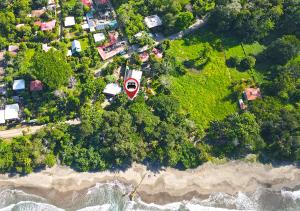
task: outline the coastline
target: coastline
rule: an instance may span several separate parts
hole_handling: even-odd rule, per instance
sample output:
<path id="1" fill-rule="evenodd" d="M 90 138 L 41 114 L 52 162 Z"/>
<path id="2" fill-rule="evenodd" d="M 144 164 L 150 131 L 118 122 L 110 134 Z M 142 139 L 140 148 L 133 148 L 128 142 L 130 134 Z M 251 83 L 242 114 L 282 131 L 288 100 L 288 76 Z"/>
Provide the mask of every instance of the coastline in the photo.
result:
<path id="1" fill-rule="evenodd" d="M 89 188 L 93 187 L 98 183 L 106 183 L 114 181 L 118 181 L 126 185 L 130 185 L 134 187 L 141 181 L 142 177 L 146 174 L 145 178 L 139 187 L 137 193 L 145 203 L 165 204 L 177 201 L 188 200 L 193 198 L 206 199 L 211 193 L 221 192 L 233 195 L 238 192 L 252 192 L 261 187 L 269 188 L 273 190 L 279 190 L 285 187 L 289 188 L 293 188 L 300 184 L 300 169 L 295 166 L 290 165 L 288 166 L 274 167 L 257 163 L 247 163 L 239 161 L 232 161 L 224 164 L 215 164 L 207 163 L 195 169 L 191 169 L 184 171 L 168 168 L 164 169 L 159 172 L 152 172 L 146 169 L 146 166 L 134 163 L 131 168 L 124 171 L 114 172 L 108 171 L 92 173 L 79 173 L 67 167 L 58 166 L 25 176 L 18 176 L 10 177 L 6 174 L 0 176 L 0 189 L 7 188 L 19 189 L 29 193 L 41 196 L 58 206 L 68 206 L 67 201 L 71 202 L 75 191 L 80 194 L 86 194 Z"/>

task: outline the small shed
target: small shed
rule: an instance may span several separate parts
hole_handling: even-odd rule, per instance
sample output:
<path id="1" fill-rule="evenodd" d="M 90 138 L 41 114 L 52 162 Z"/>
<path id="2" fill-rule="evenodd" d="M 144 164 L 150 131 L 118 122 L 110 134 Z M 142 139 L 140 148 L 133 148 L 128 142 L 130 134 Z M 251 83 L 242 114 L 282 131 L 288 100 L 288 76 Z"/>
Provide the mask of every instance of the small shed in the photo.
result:
<path id="1" fill-rule="evenodd" d="M 93 35 L 95 42 L 101 42 L 105 40 L 106 39 L 104 34 L 102 33 L 97 33 Z"/>
<path id="2" fill-rule="evenodd" d="M 148 28 L 150 28 L 150 29 L 155 27 L 163 25 L 162 24 L 162 22 L 159 16 L 157 15 L 153 15 L 145 17 L 145 19 L 144 20 Z"/>
<path id="3" fill-rule="evenodd" d="M 261 93 L 259 88 L 246 88 L 244 92 L 244 94 L 245 98 L 249 101 L 255 100 L 261 98 L 262 98 Z"/>
<path id="4" fill-rule="evenodd" d="M 23 79 L 17 79 L 19 80 L 14 80 L 13 85 L 13 90 L 15 91 L 24 90 L 25 88 L 25 80 Z"/>
<path id="5" fill-rule="evenodd" d="M 74 40 L 72 43 L 72 53 L 81 52 L 81 45 L 79 41 L 78 40 Z"/>
<path id="6" fill-rule="evenodd" d="M 120 93 L 122 89 L 121 88 L 117 83 L 110 83 L 109 85 L 108 83 L 103 91 L 103 93 L 110 96 L 114 96 Z"/>
<path id="7" fill-rule="evenodd" d="M 31 81 L 30 84 L 30 91 L 34 92 L 35 91 L 39 91 L 43 90 L 43 85 L 41 81 L 39 80 L 33 80 L 35 81 Z"/>
<path id="8" fill-rule="evenodd" d="M 64 23 L 65 27 L 69 27 L 75 25 L 75 18 L 72 16 L 68 16 L 70 17 L 66 17 Z"/>
<path id="9" fill-rule="evenodd" d="M 5 108 L 5 120 L 12 120 L 19 119 L 19 105 L 17 104 L 9 104 L 11 105 L 6 105 Z"/>

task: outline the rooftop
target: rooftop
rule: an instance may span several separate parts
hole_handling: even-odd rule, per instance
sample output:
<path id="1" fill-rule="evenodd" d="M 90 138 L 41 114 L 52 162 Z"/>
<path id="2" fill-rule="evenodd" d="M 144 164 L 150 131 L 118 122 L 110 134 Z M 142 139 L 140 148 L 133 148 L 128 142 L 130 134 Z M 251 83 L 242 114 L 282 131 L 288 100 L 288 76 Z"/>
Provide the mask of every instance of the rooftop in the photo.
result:
<path id="1" fill-rule="evenodd" d="M 53 21 L 46 22 L 42 22 L 38 21 L 34 23 L 39 26 L 40 26 L 41 30 L 44 31 L 53 30 L 51 29 L 55 28 L 56 20 L 51 20 Z"/>
<path id="2" fill-rule="evenodd" d="M 162 22 L 159 16 L 157 15 L 154 15 L 150 16 L 145 17 L 145 19 L 144 20 L 148 28 L 152 28 L 162 25 Z"/>
<path id="3" fill-rule="evenodd" d="M 31 81 L 30 84 L 30 91 L 41 91 L 43 89 L 43 85 L 41 81 L 39 80 L 33 80 L 35 81 Z"/>
<path id="4" fill-rule="evenodd" d="M 100 42 L 105 40 L 106 39 L 104 34 L 102 33 L 97 33 L 93 35 L 95 42 Z"/>
<path id="5" fill-rule="evenodd" d="M 18 80 L 14 80 L 13 85 L 13 90 L 24 90 L 25 88 L 25 80 L 24 79 L 20 79 Z"/>
<path id="6" fill-rule="evenodd" d="M 79 41 L 78 40 L 74 40 L 72 43 L 72 51 L 75 52 L 73 51 L 77 52 L 81 52 L 81 45 Z"/>
<path id="7" fill-rule="evenodd" d="M 244 94 L 247 100 L 249 101 L 256 100 L 258 98 L 262 98 L 261 93 L 259 88 L 246 88 L 244 92 Z"/>
<path id="8" fill-rule="evenodd" d="M 143 72 L 142 71 L 134 70 L 128 70 L 126 71 L 125 80 L 127 80 L 129 78 L 133 78 L 135 79 L 140 83 L 142 76 Z"/>
<path id="9" fill-rule="evenodd" d="M 67 27 L 75 25 L 75 18 L 72 16 L 68 16 L 70 17 L 66 17 L 64 23 L 65 27 Z"/>
<path id="10" fill-rule="evenodd" d="M 85 6 L 90 7 L 92 6 L 92 4 L 90 0 L 81 0 L 81 1 Z"/>
<path id="11" fill-rule="evenodd" d="M 9 104 L 11 105 L 6 105 L 5 108 L 5 120 L 8 120 L 19 119 L 19 105 L 17 104 Z"/>
<path id="12" fill-rule="evenodd" d="M 0 110 L 0 124 L 4 124 L 5 122 L 5 110 Z"/>
<path id="13" fill-rule="evenodd" d="M 108 83 L 103 91 L 104 94 L 110 95 L 114 96 L 120 93 L 121 91 L 121 87 L 116 83 L 110 83 L 109 85 Z"/>
<path id="14" fill-rule="evenodd" d="M 45 13 L 47 11 L 44 9 L 41 9 L 37 10 L 32 10 L 31 13 L 31 17 L 39 17 Z"/>

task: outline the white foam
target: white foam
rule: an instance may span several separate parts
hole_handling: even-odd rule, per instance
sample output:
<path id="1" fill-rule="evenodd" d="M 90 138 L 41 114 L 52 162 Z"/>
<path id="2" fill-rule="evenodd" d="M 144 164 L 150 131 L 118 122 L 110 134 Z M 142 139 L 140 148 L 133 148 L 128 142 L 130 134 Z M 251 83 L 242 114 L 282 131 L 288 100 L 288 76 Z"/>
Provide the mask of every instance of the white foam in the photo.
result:
<path id="1" fill-rule="evenodd" d="M 64 210 L 57 207 L 53 205 L 43 203 L 39 203 L 31 201 L 22 201 L 16 204 L 12 204 L 4 208 L 0 209 L 0 211 L 9 211 L 14 210 L 31 211 L 64 211 Z"/>
<path id="2" fill-rule="evenodd" d="M 281 195 L 284 197 L 290 198 L 294 200 L 300 199 L 300 190 L 296 191 L 291 191 L 281 190 Z"/>

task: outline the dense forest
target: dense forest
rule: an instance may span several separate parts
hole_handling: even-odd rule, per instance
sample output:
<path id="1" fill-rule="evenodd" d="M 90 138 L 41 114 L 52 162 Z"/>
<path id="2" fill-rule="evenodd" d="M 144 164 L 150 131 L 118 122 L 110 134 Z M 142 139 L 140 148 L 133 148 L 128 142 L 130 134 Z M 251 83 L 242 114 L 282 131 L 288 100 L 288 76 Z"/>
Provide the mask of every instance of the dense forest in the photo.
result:
<path id="1" fill-rule="evenodd" d="M 28 113 L 28 117 L 35 115 L 39 117 L 41 122 L 57 122 L 49 125 L 34 135 L 16 138 L 11 141 L 0 140 L 0 172 L 30 173 L 35 169 L 47 166 L 53 166 L 56 162 L 70 166 L 80 171 L 96 171 L 129 166 L 133 161 L 158 166 L 169 166 L 183 169 L 196 167 L 207 161 L 216 161 L 220 159 L 243 159 L 250 155 L 263 162 L 285 161 L 292 162 L 300 161 L 300 29 L 300 2 L 296 0 L 249 0 L 245 1 L 239 0 L 112 0 L 129 40 L 139 31 L 147 31 L 143 22 L 144 16 L 156 14 L 162 17 L 164 25 L 163 33 L 168 34 L 187 28 L 197 18 L 209 17 L 205 29 L 220 39 L 213 43 L 208 43 L 205 51 L 202 56 L 209 63 L 211 51 L 223 52 L 222 38 L 229 37 L 246 44 L 256 41 L 264 44 L 265 48 L 257 55 L 249 55 L 244 58 L 227 57 L 226 66 L 236 68 L 243 72 L 259 67 L 264 79 L 259 85 L 263 95 L 262 99 L 248 102 L 248 109 L 233 113 L 222 119 L 212 120 L 203 131 L 192 119 L 190 113 L 182 112 L 181 106 L 178 100 L 172 93 L 167 77 L 179 77 L 186 74 L 192 64 L 179 62 L 176 57 L 166 53 L 162 60 L 151 56 L 149 62 L 151 71 L 143 75 L 142 90 L 134 101 L 129 101 L 125 93 L 121 94 L 106 108 L 101 107 L 104 97 L 101 93 L 106 83 L 113 81 L 112 74 L 116 68 L 127 65 L 138 69 L 142 64 L 135 53 L 128 61 L 118 56 L 103 70 L 104 76 L 94 79 L 90 69 L 95 66 L 94 45 L 77 57 L 65 59 L 63 55 L 51 49 L 48 53 L 41 52 L 39 44 L 34 44 L 35 52 L 27 68 L 23 66 L 24 53 L 29 52 L 25 43 L 22 51 L 16 58 L 12 58 L 11 71 L 17 70 L 26 77 L 42 79 L 47 87 L 43 95 L 27 97 L 29 106 L 33 100 L 40 101 L 41 106 L 37 108 L 33 106 Z M 11 24 L 15 24 L 14 14 L 22 15 L 22 10 L 18 11 L 15 5 L 1 10 L 0 17 L 1 43 L 15 39 L 14 30 L 9 28 Z M 231 84 L 233 96 L 239 96 L 248 84 L 244 82 Z M 66 81 L 72 75 L 77 79 L 77 85 L 71 90 L 55 88 L 67 86 Z M 72 126 L 58 122 L 74 117 L 80 118 L 81 124 Z M 166 40 L 156 48 L 167 53 L 172 41 Z M 55 47 L 60 51 L 65 52 L 65 44 L 55 42 Z M 146 78 L 151 78 L 151 90 Z M 0 3 L 2 9 L 5 5 L 5 1 Z M 12 74 L 6 80 L 11 82 Z M 26 0 L 15 0 L 20 3 Z"/>

